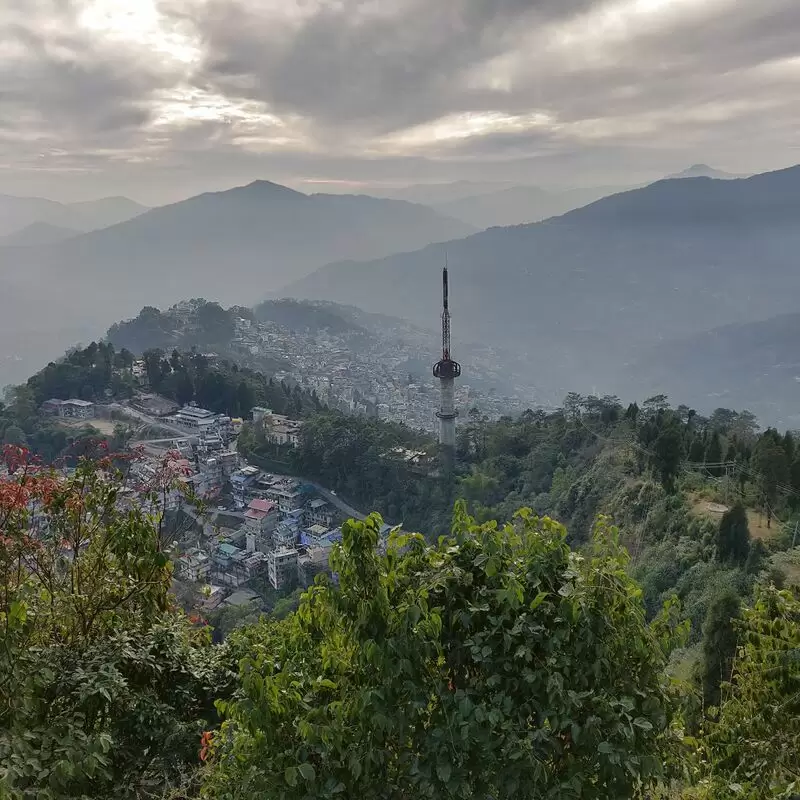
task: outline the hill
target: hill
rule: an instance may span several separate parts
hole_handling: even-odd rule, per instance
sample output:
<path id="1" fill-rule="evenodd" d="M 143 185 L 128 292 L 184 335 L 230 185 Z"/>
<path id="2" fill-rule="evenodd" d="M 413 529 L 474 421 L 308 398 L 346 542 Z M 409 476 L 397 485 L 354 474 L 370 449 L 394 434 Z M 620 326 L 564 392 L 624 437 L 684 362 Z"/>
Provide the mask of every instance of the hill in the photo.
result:
<path id="1" fill-rule="evenodd" d="M 423 206 L 363 196 L 307 195 L 264 181 L 223 192 L 203 194 L 169 206 L 153 209 L 131 220 L 63 242 L 56 247 L 0 249 L 0 268 L 9 281 L 36 294 L 37 305 L 27 309 L 31 327 L 47 330 L 56 339 L 65 326 L 79 323 L 92 327 L 92 336 L 99 336 L 112 321 L 135 314 L 143 305 L 167 305 L 189 296 L 209 296 L 227 305 L 248 304 L 293 278 L 299 278 L 328 261 L 343 258 L 374 258 L 467 234 L 473 229 Z M 71 342 L 60 340 L 47 357 L 54 358 Z M 0 342 L 6 329 L 0 321 Z"/>
<path id="2" fill-rule="evenodd" d="M 34 222 L 29 225 L 1 238 L 0 239 L 0 246 L 31 246 L 56 244 L 77 235 L 81 232 L 76 229 L 53 225 L 47 222 Z"/>
<path id="3" fill-rule="evenodd" d="M 88 222 L 89 226 L 85 230 L 95 230 L 127 221 L 149 210 L 147 207 L 123 196 L 114 196 L 91 201 L 86 201 L 71 203 L 69 207 L 75 210 Z"/>
<path id="4" fill-rule="evenodd" d="M 548 190 L 533 186 L 513 186 L 502 190 L 478 194 L 434 205 L 439 211 L 480 228 L 517 225 L 535 222 L 559 215 L 588 204 L 615 192 L 624 191 L 626 187 L 595 187 L 564 190 Z"/>
<path id="5" fill-rule="evenodd" d="M 664 343 L 649 350 L 631 366 L 629 382 L 640 386 L 643 393 L 654 390 L 668 382 L 674 395 L 700 407 L 724 406 L 751 409 L 760 419 L 793 428 L 800 428 L 800 415 L 797 411 L 798 384 L 800 380 L 800 355 L 797 344 L 800 339 L 800 312 L 756 322 L 728 325 L 695 335 Z"/>
<path id="6" fill-rule="evenodd" d="M 92 231 L 128 220 L 144 212 L 148 209 L 124 197 L 104 198 L 92 201 L 66 204 L 43 198 L 0 195 L 0 236 L 6 236 L 36 223 L 41 223 L 82 232 Z"/>
<path id="7" fill-rule="evenodd" d="M 793 311 L 800 282 L 794 258 L 800 244 L 800 167 L 724 182 L 705 178 L 661 181 L 644 188 L 613 195 L 562 216 L 532 225 L 491 229 L 464 239 L 367 263 L 343 262 L 330 265 L 284 288 L 282 294 L 352 303 L 369 310 L 406 317 L 419 325 L 435 325 L 440 309 L 439 272 L 447 256 L 451 269 L 451 302 L 455 355 L 460 341 L 479 341 L 511 348 L 525 357 L 538 385 L 558 398 L 570 390 L 622 391 L 623 368 L 647 347 L 730 323 L 758 320 Z"/>

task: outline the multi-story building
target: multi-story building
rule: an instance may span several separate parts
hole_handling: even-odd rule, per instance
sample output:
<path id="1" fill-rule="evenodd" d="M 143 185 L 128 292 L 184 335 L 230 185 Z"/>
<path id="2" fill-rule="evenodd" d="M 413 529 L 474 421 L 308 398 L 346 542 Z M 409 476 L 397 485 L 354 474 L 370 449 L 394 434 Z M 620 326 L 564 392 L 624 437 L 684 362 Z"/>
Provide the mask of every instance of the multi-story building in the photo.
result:
<path id="1" fill-rule="evenodd" d="M 232 489 L 233 501 L 237 508 L 243 508 L 247 503 L 253 489 L 259 476 L 260 472 L 255 466 L 246 466 L 230 474 L 230 481 Z"/>
<path id="2" fill-rule="evenodd" d="M 307 505 L 307 510 L 306 517 L 309 525 L 320 525 L 329 528 L 333 525 L 335 518 L 334 510 L 328 502 L 320 498 L 316 498 Z"/>
<path id="3" fill-rule="evenodd" d="M 278 522 L 278 507 L 273 501 L 257 498 L 251 501 L 245 514 L 246 546 L 247 551 L 251 553 L 258 551 L 265 552 L 269 549 L 269 542 Z"/>
<path id="4" fill-rule="evenodd" d="M 177 568 L 179 573 L 182 578 L 190 582 L 195 582 L 206 581 L 210 573 L 211 564 L 208 555 L 198 548 L 192 548 L 182 555 L 177 560 Z"/>
<path id="5" fill-rule="evenodd" d="M 78 419 L 89 419 L 94 417 L 95 413 L 95 406 L 93 402 L 77 399 L 72 399 L 62 400 L 54 398 L 44 402 L 41 408 L 42 412 L 46 414 L 67 418 Z"/>
<path id="6" fill-rule="evenodd" d="M 277 590 L 282 590 L 294 584 L 298 577 L 298 552 L 295 548 L 280 550 L 274 550 L 267 554 L 267 568 L 269 583 Z"/>

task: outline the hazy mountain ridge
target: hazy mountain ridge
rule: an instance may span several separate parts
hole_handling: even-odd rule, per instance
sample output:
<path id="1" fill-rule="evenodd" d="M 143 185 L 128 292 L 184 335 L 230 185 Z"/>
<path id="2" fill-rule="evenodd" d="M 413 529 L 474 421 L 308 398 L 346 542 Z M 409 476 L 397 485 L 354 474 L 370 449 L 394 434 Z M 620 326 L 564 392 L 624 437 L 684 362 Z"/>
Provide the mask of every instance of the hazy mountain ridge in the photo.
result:
<path id="1" fill-rule="evenodd" d="M 45 223 L 52 226 L 70 229 L 80 232 L 91 231 L 129 220 L 149 209 L 125 197 L 109 197 L 96 200 L 66 204 L 43 198 L 0 195 L 0 236 L 6 236 L 37 223 Z"/>
<path id="2" fill-rule="evenodd" d="M 284 282 L 305 275 L 328 261 L 343 258 L 373 258 L 464 235 L 473 229 L 424 206 L 364 196 L 306 195 L 266 181 L 256 181 L 245 187 L 203 195 L 145 212 L 134 219 L 50 246 L 21 248 L 0 248 L 0 272 L 9 288 L 2 302 L 15 306 L 15 322 L 0 317 L 0 342 L 29 330 L 51 335 L 53 346 L 36 351 L 28 373 L 42 360 L 53 358 L 74 342 L 62 340 L 64 330 L 87 329 L 97 337 L 115 320 L 135 314 L 145 304 L 165 306 L 189 296 L 206 296 L 227 305 L 250 305 Z M 25 347 L 3 348 L 0 358 L 31 355 Z"/>
<path id="3" fill-rule="evenodd" d="M 790 313 L 759 321 L 727 325 L 688 337 L 663 343 L 650 349 L 630 366 L 628 384 L 639 387 L 644 394 L 669 382 L 673 394 L 703 407 L 730 406 L 749 409 L 763 420 L 796 428 L 800 423 L 800 412 L 797 401 L 800 394 L 800 313 Z"/>
<path id="4" fill-rule="evenodd" d="M 800 244 L 800 166 L 747 179 L 720 181 L 703 178 L 665 182 L 613 196 L 539 224 L 491 229 L 467 238 L 368 263 L 335 263 L 284 289 L 285 295 L 348 302 L 372 311 L 405 316 L 417 324 L 434 325 L 440 309 L 438 274 L 447 256 L 451 269 L 451 304 L 455 355 L 459 339 L 485 342 L 515 349 L 527 357 L 533 375 L 543 389 L 626 392 L 624 366 L 649 346 L 737 321 L 753 321 L 795 310 L 800 277 L 793 263 Z"/>
<path id="5" fill-rule="evenodd" d="M 23 247 L 56 244 L 78 235 L 82 232 L 73 228 L 54 225 L 50 223 L 38 221 L 33 223 L 0 238 L 0 247 Z"/>

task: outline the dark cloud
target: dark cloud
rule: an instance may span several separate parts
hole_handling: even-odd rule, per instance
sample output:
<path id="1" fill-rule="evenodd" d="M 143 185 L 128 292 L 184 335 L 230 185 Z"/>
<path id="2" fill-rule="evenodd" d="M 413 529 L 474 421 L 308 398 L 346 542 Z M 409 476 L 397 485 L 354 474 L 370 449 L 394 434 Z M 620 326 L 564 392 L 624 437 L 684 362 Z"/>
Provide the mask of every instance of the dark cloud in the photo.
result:
<path id="1" fill-rule="evenodd" d="M 151 202 L 260 176 L 296 183 L 308 178 L 389 181 L 468 178 L 557 182 L 637 182 L 703 159 L 736 172 L 776 167 L 793 161 L 800 114 L 795 99 L 800 51 L 800 4 L 791 0 L 272 0 L 109 0 L 3 0 L 0 13 L 0 192 L 44 185 L 50 173 L 67 192 L 144 191 L 139 196 Z M 127 32 L 124 16 L 129 11 L 137 23 Z M 104 14 L 113 16 L 120 28 L 105 26 Z"/>

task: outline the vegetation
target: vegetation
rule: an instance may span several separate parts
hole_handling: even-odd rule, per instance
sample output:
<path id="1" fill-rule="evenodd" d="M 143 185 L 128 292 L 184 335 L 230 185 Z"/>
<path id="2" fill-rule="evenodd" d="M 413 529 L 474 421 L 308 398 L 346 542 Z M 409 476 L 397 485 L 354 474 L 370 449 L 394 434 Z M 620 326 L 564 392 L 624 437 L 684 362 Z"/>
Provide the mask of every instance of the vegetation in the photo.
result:
<path id="1" fill-rule="evenodd" d="M 144 352 L 144 363 L 150 387 L 155 391 L 183 405 L 192 402 L 210 410 L 236 417 L 248 416 L 254 406 L 267 406 L 277 413 L 299 416 L 310 411 L 322 409 L 322 404 L 315 393 L 266 377 L 263 373 L 239 366 L 234 362 L 209 357 L 197 352 L 182 353 L 174 349 L 169 356 L 160 349 Z"/>
<path id="2" fill-rule="evenodd" d="M 160 493 L 172 477 L 167 469 L 142 491 L 141 504 L 122 508 L 118 502 L 126 478 L 108 457 L 82 460 L 73 476 L 37 469 L 19 448 L 7 447 L 3 459 L 12 476 L 0 482 L 0 796 L 14 798 L 147 797 L 181 781 L 196 762 L 197 742 L 203 729 L 216 718 L 212 700 L 225 692 L 224 649 L 212 649 L 206 632 L 194 630 L 185 616 L 172 610 L 169 594 L 170 564 L 154 514 Z"/>

